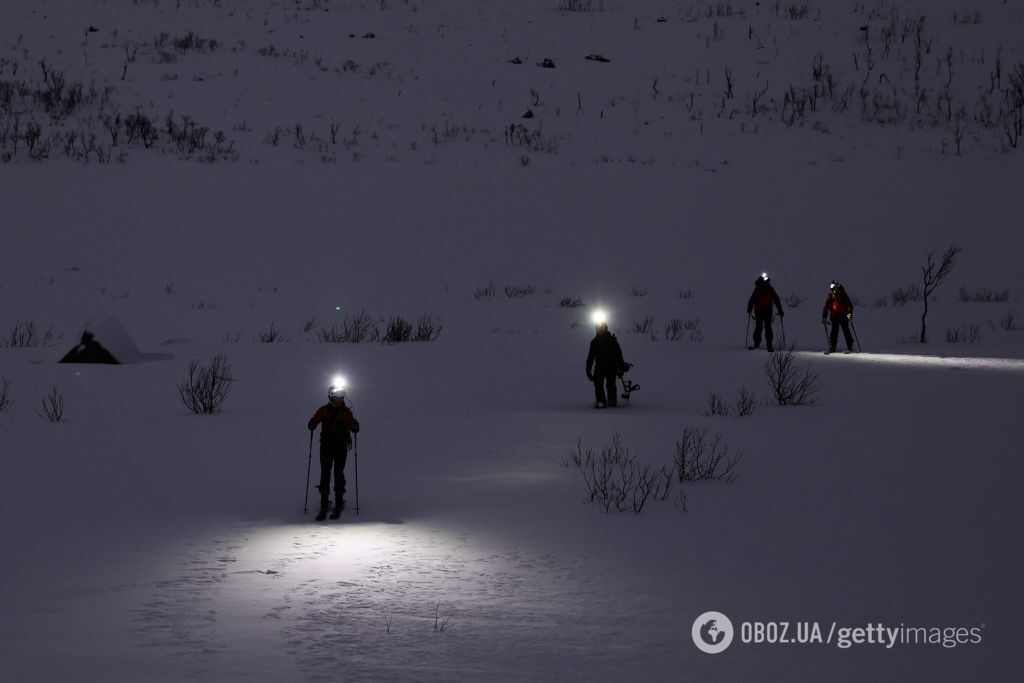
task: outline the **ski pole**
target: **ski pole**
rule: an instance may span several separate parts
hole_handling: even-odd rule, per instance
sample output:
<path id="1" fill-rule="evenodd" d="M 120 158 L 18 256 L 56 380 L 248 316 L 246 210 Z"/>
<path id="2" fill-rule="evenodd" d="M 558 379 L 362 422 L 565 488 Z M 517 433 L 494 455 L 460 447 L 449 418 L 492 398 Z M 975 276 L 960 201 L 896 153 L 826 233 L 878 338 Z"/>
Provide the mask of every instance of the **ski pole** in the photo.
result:
<path id="1" fill-rule="evenodd" d="M 780 314 L 779 319 L 782 330 L 782 344 L 785 349 L 786 346 L 786 337 L 784 321 L 784 315 Z"/>
<path id="2" fill-rule="evenodd" d="M 353 434 L 354 444 L 355 477 L 356 508 L 356 514 L 359 515 L 359 496 L 358 473 L 358 434 Z"/>
<path id="3" fill-rule="evenodd" d="M 849 320 L 850 324 L 859 352 L 862 354 L 863 350 L 857 334 L 856 328 L 851 317 Z"/>
<path id="4" fill-rule="evenodd" d="M 749 326 L 751 318 L 749 311 L 747 315 L 746 327 L 745 338 L 743 347 L 745 350 L 748 346 L 749 334 Z"/>
<path id="5" fill-rule="evenodd" d="M 824 332 L 826 337 L 826 349 L 831 349 L 831 340 L 829 335 L 828 326 L 825 319 L 822 319 L 822 323 Z"/>
<path id="6" fill-rule="evenodd" d="M 307 475 L 305 491 L 304 508 L 304 515 L 308 510 L 308 495 L 310 475 L 313 435 L 314 430 L 310 430 L 309 456 L 307 466 Z"/>

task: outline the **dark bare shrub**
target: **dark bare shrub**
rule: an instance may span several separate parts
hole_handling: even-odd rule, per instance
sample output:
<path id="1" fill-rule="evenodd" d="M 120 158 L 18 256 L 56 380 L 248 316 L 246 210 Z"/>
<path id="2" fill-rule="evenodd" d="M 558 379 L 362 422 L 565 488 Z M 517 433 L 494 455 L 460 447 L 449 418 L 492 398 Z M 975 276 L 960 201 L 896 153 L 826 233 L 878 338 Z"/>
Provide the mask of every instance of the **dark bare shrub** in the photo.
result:
<path id="1" fill-rule="evenodd" d="M 523 286 L 507 285 L 504 288 L 505 295 L 509 298 L 521 298 L 534 295 L 536 286 L 531 284 Z"/>
<path id="2" fill-rule="evenodd" d="M 496 295 L 496 291 L 493 282 L 489 282 L 485 287 L 479 287 L 474 290 L 474 298 L 478 300 L 482 298 L 487 299 L 492 299 Z"/>
<path id="3" fill-rule="evenodd" d="M 680 483 L 707 480 L 719 480 L 730 484 L 739 477 L 736 467 L 744 454 L 731 454 L 728 446 L 723 443 L 723 434 L 717 433 L 709 442 L 706 430 L 685 428 L 681 440 L 676 442 L 675 465 L 675 472 Z"/>
<path id="4" fill-rule="evenodd" d="M 987 287 L 980 288 L 971 293 L 965 286 L 961 286 L 958 292 L 959 301 L 966 303 L 989 303 L 996 302 L 1000 303 L 1008 301 L 1010 297 L 1010 293 L 1009 289 L 997 290 Z"/>
<path id="5" fill-rule="evenodd" d="M 13 399 L 11 396 L 10 389 L 12 385 L 12 379 L 8 377 L 4 376 L 0 378 L 0 414 L 2 414 L 8 410 L 13 404 Z"/>
<path id="6" fill-rule="evenodd" d="M 724 399 L 715 391 L 710 392 L 707 401 L 707 406 L 703 413 L 705 417 L 716 416 L 732 416 L 741 417 L 753 414 L 756 405 L 754 393 L 748 391 L 746 387 L 742 387 L 739 391 L 737 400 L 734 404 Z"/>
<path id="7" fill-rule="evenodd" d="M 765 364 L 765 372 L 767 381 L 774 397 L 779 405 L 807 405 L 815 402 L 815 395 L 818 389 L 817 383 L 818 377 L 811 369 L 809 365 L 802 368 L 797 367 L 796 360 L 792 344 L 787 348 L 778 348 L 771 353 Z"/>
<path id="8" fill-rule="evenodd" d="M 896 288 L 892 290 L 891 296 L 893 306 L 903 306 L 908 303 L 921 301 L 921 290 L 915 285 L 911 285 L 906 288 Z"/>
<path id="9" fill-rule="evenodd" d="M 999 324 L 1001 330 L 1008 332 L 1017 331 L 1017 326 L 1015 320 L 1015 316 L 1014 312 L 1011 308 L 1007 313 L 1006 316 L 1001 319 Z"/>
<path id="10" fill-rule="evenodd" d="M 666 341 L 679 341 L 685 337 L 690 341 L 702 341 L 704 337 L 699 318 L 685 319 L 673 318 L 666 324 L 664 329 Z M 655 337 L 652 332 L 652 339 Z"/>
<path id="11" fill-rule="evenodd" d="M 564 12 L 579 12 L 604 11 L 604 2 L 600 0 L 596 3 L 592 0 L 560 0 L 556 10 Z"/>
<path id="12" fill-rule="evenodd" d="M 654 320 L 653 316 L 647 316 L 639 321 L 635 321 L 632 325 L 632 332 L 636 334 L 641 334 L 649 336 L 652 341 L 656 341 L 657 339 L 656 333 L 654 327 Z"/>
<path id="13" fill-rule="evenodd" d="M 23 320 L 15 323 L 12 327 L 9 334 L 3 341 L 4 346 L 10 348 L 45 346 L 53 346 L 63 338 L 63 333 L 57 333 L 51 324 L 40 336 L 33 320 Z"/>
<path id="14" fill-rule="evenodd" d="M 334 322 L 329 328 L 321 328 L 318 333 L 319 338 L 321 342 L 337 342 L 356 343 L 377 341 L 379 334 L 376 321 L 368 312 L 362 309 L 358 311 L 346 312 L 340 325 Z"/>
<path id="15" fill-rule="evenodd" d="M 703 414 L 708 417 L 713 416 L 728 416 L 732 414 L 730 404 L 714 391 L 713 391 L 709 393 L 707 401 L 707 407 Z"/>
<path id="16" fill-rule="evenodd" d="M 746 387 L 742 387 L 739 391 L 739 395 L 735 407 L 735 414 L 739 417 L 748 416 L 754 414 L 756 403 L 756 395 L 752 392 L 748 391 Z"/>
<path id="17" fill-rule="evenodd" d="M 442 329 L 442 325 L 439 319 L 435 320 L 433 316 L 429 314 L 423 314 L 418 318 L 415 331 L 412 338 L 413 341 L 422 342 L 427 342 L 434 341 L 439 335 Z"/>
<path id="18" fill-rule="evenodd" d="M 413 330 L 411 323 L 400 316 L 394 316 L 389 319 L 383 336 L 381 342 L 387 344 L 401 343 L 411 341 Z"/>
<path id="19" fill-rule="evenodd" d="M 683 321 L 683 326 L 689 336 L 689 341 L 702 341 L 704 338 L 703 332 L 700 326 L 700 318 L 694 318 L 692 319 L 687 319 Z"/>
<path id="20" fill-rule="evenodd" d="M 12 348 L 33 347 L 38 345 L 35 329 L 35 324 L 33 320 L 15 321 L 8 335 L 4 340 L 4 346 L 8 348 Z"/>
<path id="21" fill-rule="evenodd" d="M 284 335 L 281 330 L 276 328 L 273 322 L 272 322 L 268 330 L 260 332 L 258 335 L 259 342 L 264 343 L 277 343 L 289 341 L 289 338 Z"/>
<path id="22" fill-rule="evenodd" d="M 981 341 L 981 325 L 975 324 L 963 325 L 958 328 L 946 328 L 946 343 L 968 343 L 973 344 Z"/>
<path id="23" fill-rule="evenodd" d="M 219 412 L 226 399 L 235 380 L 230 365 L 224 355 L 216 355 L 208 366 L 201 365 L 196 361 L 190 361 L 185 378 L 178 386 L 178 393 L 185 406 L 195 414 L 213 414 Z"/>
<path id="24" fill-rule="evenodd" d="M 55 385 L 49 394 L 41 400 L 42 412 L 36 412 L 39 416 L 44 418 L 51 422 L 58 422 L 62 421 L 64 413 L 64 399 Z"/>
<path id="25" fill-rule="evenodd" d="M 663 466 L 657 469 L 643 464 L 622 445 L 620 434 L 614 433 L 612 443 L 602 448 L 599 455 L 590 448 L 584 450 L 578 441 L 576 450 L 561 462 L 565 466 L 575 466 L 582 474 L 589 502 L 597 502 L 606 512 L 631 510 L 638 515 L 649 500 L 664 501 L 671 492 L 673 469 Z"/>
<path id="26" fill-rule="evenodd" d="M 574 308 L 583 306 L 584 304 L 581 297 L 574 297 L 566 296 L 561 299 L 558 306 L 565 308 Z"/>

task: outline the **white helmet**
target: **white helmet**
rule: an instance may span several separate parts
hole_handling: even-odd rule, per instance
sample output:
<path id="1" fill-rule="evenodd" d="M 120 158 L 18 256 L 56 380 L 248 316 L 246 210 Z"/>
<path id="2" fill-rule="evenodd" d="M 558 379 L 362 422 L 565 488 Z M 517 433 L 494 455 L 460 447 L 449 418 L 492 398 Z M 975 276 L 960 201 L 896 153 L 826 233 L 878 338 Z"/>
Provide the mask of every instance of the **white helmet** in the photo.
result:
<path id="1" fill-rule="evenodd" d="M 339 397 L 343 399 L 347 398 L 347 389 L 343 386 L 331 386 L 328 392 L 328 396 L 329 400 L 335 397 Z"/>

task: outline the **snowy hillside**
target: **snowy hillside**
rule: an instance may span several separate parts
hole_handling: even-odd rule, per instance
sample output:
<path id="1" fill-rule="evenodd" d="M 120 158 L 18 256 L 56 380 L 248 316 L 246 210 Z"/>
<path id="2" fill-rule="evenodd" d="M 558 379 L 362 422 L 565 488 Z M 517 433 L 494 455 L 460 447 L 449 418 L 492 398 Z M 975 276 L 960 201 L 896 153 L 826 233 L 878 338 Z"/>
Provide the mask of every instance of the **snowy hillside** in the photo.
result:
<path id="1" fill-rule="evenodd" d="M 1019 578 L 1024 570 L 1016 429 L 1024 368 L 1021 252 L 1024 7 L 1011 2 L 522 2 L 147 0 L 0 2 L 0 553 L 0 679 L 13 681 L 228 680 L 688 680 L 969 681 L 1019 679 Z M 306 424 L 337 373 L 348 377 L 358 433 L 359 516 L 355 514 L 355 454 L 348 455 L 349 506 L 338 521 L 314 522 L 315 489 L 303 514 L 307 463 L 319 468 Z M 747 299 L 759 273 L 769 271 L 787 312 L 774 328 L 818 380 L 814 404 L 778 406 L 765 378 L 765 351 L 748 351 Z M 665 498 L 619 512 L 588 501 L 586 471 L 572 462 L 617 440 L 653 472 L 669 472 Z M 641 390 L 617 410 L 596 411 L 583 367 L 596 309 L 606 310 Z M 192 415 L 177 392 L 191 361 L 203 364 L 225 356 L 236 380 L 218 415 Z M 737 455 L 735 481 L 678 481 L 677 445 L 696 429 Z M 861 354 L 826 356 L 820 308 L 833 278 L 852 293 Z M 95 319 L 111 349 L 143 354 L 124 366 L 57 364 Z M 397 318 L 434 327 L 432 342 L 335 341 L 361 315 L 382 336 Z M 835 627 L 847 641 L 798 644 L 755 642 L 753 629 L 768 622 Z M 929 304 L 927 344 L 920 344 L 922 265 L 954 244 L 963 249 Z M 712 609 L 731 618 L 735 639 L 722 655 L 701 653 L 690 631 Z M 854 628 L 938 629 L 938 643 L 851 643 Z M 711 392 L 733 402 L 742 388 L 756 396 L 751 416 L 707 415 Z"/>

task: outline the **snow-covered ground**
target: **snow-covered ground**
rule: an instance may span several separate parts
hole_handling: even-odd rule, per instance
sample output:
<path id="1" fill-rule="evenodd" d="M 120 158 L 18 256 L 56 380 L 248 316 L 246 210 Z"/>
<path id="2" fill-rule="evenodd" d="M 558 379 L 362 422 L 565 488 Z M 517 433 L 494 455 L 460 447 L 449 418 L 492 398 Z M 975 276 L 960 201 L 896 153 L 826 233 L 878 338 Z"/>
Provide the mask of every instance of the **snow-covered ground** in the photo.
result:
<path id="1" fill-rule="evenodd" d="M 23 137 L 0 170 L 0 334 L 31 319 L 39 336 L 52 327 L 52 345 L 0 349 L 0 372 L 15 403 L 0 413 L 0 680 L 1014 680 L 1020 676 L 1021 476 L 1015 429 L 1023 406 L 1024 334 L 1011 323 L 1024 282 L 1020 265 L 1023 156 L 977 116 L 999 49 L 1004 88 L 1021 55 L 1021 8 L 1013 3 L 898 3 L 861 3 L 797 4 L 592 3 L 603 11 L 558 12 L 556 0 L 508 5 L 461 2 L 165 2 L 1 3 L 0 83 L 40 78 L 40 59 L 109 94 L 60 119 L 35 108 L 20 113 L 53 135 L 92 130 L 106 141 L 103 115 L 191 116 L 234 141 L 231 151 L 181 150 L 166 132 L 150 149 L 136 142 L 80 155 L 57 138 L 47 159 L 31 159 Z M 639 515 L 601 512 L 566 459 L 575 447 L 601 449 L 614 435 L 647 465 L 669 465 L 685 428 L 705 428 L 742 454 L 736 482 L 683 483 L 687 505 L 650 501 Z M 360 516 L 354 514 L 354 458 L 349 458 L 350 507 L 338 522 L 317 523 L 301 511 L 310 441 L 305 425 L 337 372 L 348 376 L 359 432 Z M 816 405 L 772 406 L 761 353 L 743 351 L 744 311 L 754 277 L 766 268 L 787 303 L 786 338 L 820 378 Z M 831 103 L 800 121 L 783 104 L 788 83 L 807 88 L 819 50 L 841 84 L 866 82 L 913 103 L 913 30 L 903 43 L 905 21 L 928 14 L 924 114 L 882 124 Z M 982 642 L 962 645 L 777 645 L 742 642 L 741 622 L 976 629 Z M 623 409 L 594 412 L 583 366 L 595 307 L 607 308 L 641 389 Z M 433 315 L 444 327 L 432 343 L 319 343 L 319 333 L 361 308 L 376 317 Z M 116 315 L 149 361 L 118 366 L 56 364 L 95 315 Z M 175 389 L 191 360 L 205 362 L 225 354 L 237 379 L 221 414 L 197 417 L 184 408 Z M 821 305 L 830 279 L 841 279 L 859 303 L 855 320 L 865 355 L 822 357 Z M 926 254 L 956 243 L 964 249 L 929 310 L 929 344 L 908 342 L 920 328 L 921 302 L 894 305 L 892 291 L 918 282 Z M 729 615 L 736 641 L 721 655 L 700 653 L 690 635 L 695 618 L 710 609 Z M 971 114 L 960 151 L 934 97 L 948 80 L 941 59 L 955 46 L 951 94 Z M 731 399 L 742 386 L 758 395 L 753 416 L 705 417 L 709 391 Z M 702 340 L 665 341 L 670 319 L 698 320 Z M 55 425 L 37 414 L 54 386 L 65 399 L 64 419 Z M 172 40 L 192 31 L 219 47 L 176 51 Z M 766 115 L 748 111 L 765 80 L 776 102 Z M 735 72 L 735 96 L 721 108 L 725 67 Z M 631 330 L 650 315 L 657 340 Z M 535 287 L 531 296 L 507 298 L 504 286 Z M 876 62 L 868 82 L 863 24 Z M 885 27 L 897 26 L 889 56 L 883 58 Z M 14 125 L 0 97 L 0 131 Z M 273 325 L 284 341 L 260 344 Z M 954 330 L 975 341 L 947 343 Z"/>

